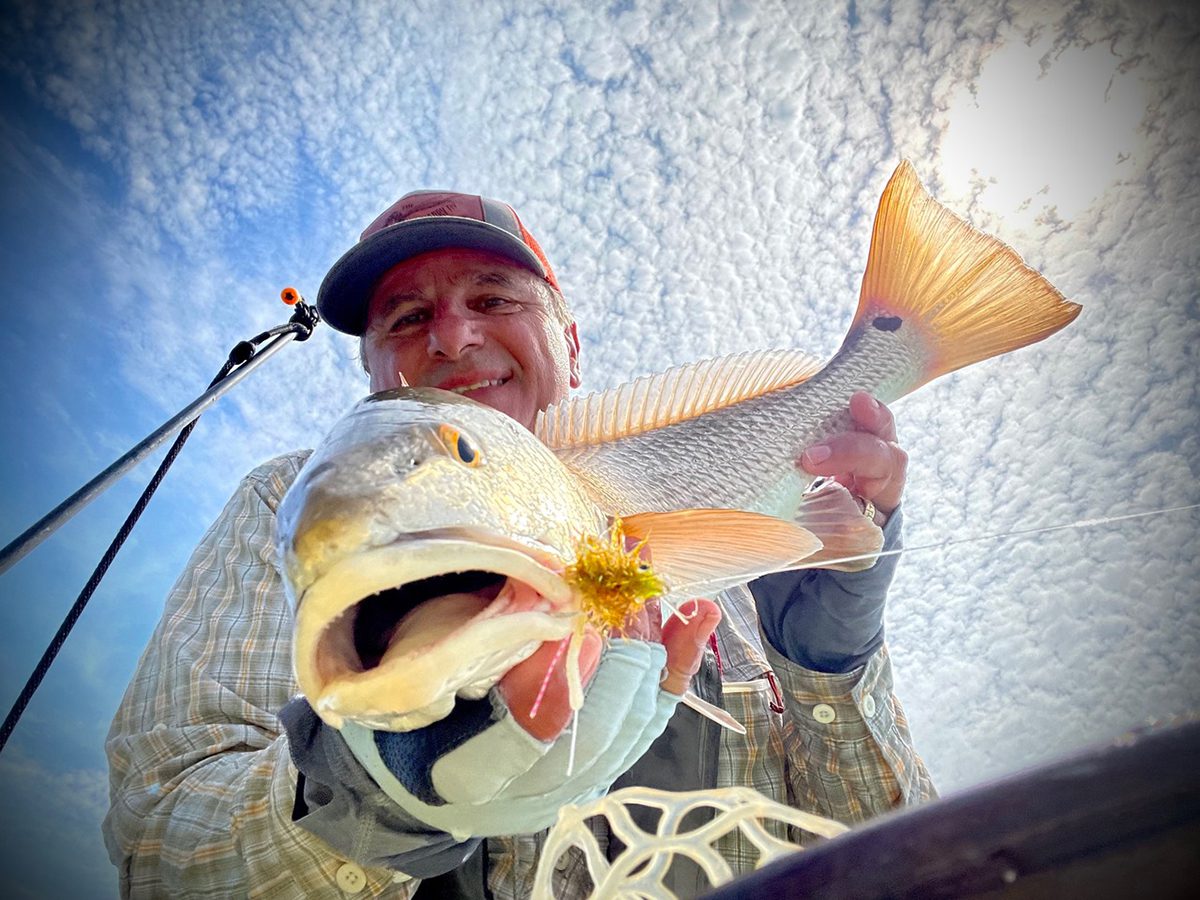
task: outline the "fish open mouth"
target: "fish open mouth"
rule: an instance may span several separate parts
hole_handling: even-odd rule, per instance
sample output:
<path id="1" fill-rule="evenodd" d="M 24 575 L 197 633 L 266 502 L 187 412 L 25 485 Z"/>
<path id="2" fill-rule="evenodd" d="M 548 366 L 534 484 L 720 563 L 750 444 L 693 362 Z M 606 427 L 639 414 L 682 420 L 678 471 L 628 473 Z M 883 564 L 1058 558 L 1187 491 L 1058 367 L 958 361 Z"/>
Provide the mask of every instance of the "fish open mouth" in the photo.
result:
<path id="1" fill-rule="evenodd" d="M 352 644 L 358 657 L 357 663 L 362 672 L 377 667 L 400 629 L 401 623 L 426 602 L 441 606 L 449 605 L 444 598 L 462 596 L 473 600 L 481 612 L 497 597 L 507 582 L 507 576 L 491 572 L 469 571 L 435 576 L 376 593 L 365 598 L 343 615 L 352 629 Z"/>
<path id="2" fill-rule="evenodd" d="M 558 640 L 570 633 L 574 612 L 573 595 L 559 575 L 559 567 L 548 555 L 502 541 L 486 543 L 460 535 L 440 535 L 367 550 L 339 562 L 308 588 L 298 607 L 294 656 L 299 686 L 320 716 L 338 728 L 346 718 L 377 729 L 404 730 L 421 727 L 448 714 L 456 696 L 481 697 L 514 665 L 531 655 L 544 640 Z"/>

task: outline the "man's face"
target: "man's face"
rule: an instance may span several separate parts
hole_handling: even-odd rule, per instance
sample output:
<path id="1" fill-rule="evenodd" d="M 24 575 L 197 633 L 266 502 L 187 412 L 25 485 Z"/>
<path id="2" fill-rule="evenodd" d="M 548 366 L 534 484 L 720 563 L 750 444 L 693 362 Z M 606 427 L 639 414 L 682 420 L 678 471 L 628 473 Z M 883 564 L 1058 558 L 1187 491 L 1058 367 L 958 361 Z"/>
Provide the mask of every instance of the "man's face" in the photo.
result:
<path id="1" fill-rule="evenodd" d="M 500 410 L 532 430 L 538 411 L 567 396 L 570 388 L 579 386 L 577 333 L 574 324 L 561 323 L 552 306 L 550 290 L 537 275 L 493 253 L 463 249 L 433 251 L 400 263 L 384 273 L 370 298 L 363 354 L 370 373 L 372 392 L 407 385 L 451 389 Z"/>

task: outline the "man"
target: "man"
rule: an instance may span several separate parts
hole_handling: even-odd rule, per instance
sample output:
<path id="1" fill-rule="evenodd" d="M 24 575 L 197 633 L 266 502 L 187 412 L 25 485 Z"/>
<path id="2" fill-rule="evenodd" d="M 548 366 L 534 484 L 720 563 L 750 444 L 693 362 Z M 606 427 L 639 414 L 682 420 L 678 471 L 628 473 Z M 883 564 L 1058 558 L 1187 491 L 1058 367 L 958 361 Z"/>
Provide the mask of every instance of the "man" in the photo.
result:
<path id="1" fill-rule="evenodd" d="M 273 512 L 308 454 L 293 452 L 252 471 L 202 541 L 174 589 L 113 724 L 108 745 L 113 799 L 104 834 L 126 895 L 409 896 L 423 877 L 419 896 L 526 896 L 543 835 L 466 839 L 466 829 L 432 827 L 414 797 L 455 809 L 428 787 L 433 766 L 476 765 L 482 792 L 490 774 L 478 760 L 498 759 L 519 741 L 534 750 L 520 781 L 538 786 L 550 815 L 563 787 L 562 767 L 549 766 L 567 718 L 564 678 L 557 678 L 536 721 L 525 713 L 552 655 L 548 646 L 506 675 L 488 700 L 493 714 L 471 723 L 456 715 L 407 735 L 381 735 L 365 752 L 322 723 L 295 692 L 290 663 L 291 611 L 281 588 L 273 543 Z M 638 623 L 622 645 L 647 650 L 640 684 L 629 686 L 631 709 L 603 745 L 589 748 L 577 776 L 607 786 L 612 760 L 637 759 L 617 783 L 688 789 L 748 784 L 779 800 L 847 822 L 932 795 L 928 774 L 911 746 L 883 643 L 883 601 L 893 564 L 889 557 L 864 573 L 785 573 L 722 593 L 720 608 L 697 600 L 691 623 L 671 623 L 660 636 L 652 618 Z M 324 280 L 317 305 L 331 326 L 358 336 L 373 391 L 408 384 L 453 390 L 492 406 L 531 428 L 538 412 L 580 384 L 578 333 L 547 260 L 512 208 L 485 198 L 440 192 L 408 194 L 372 223 Z M 862 393 L 850 405 L 857 430 L 808 449 L 800 461 L 812 473 L 836 476 L 864 500 L 865 513 L 884 518 L 887 547 L 897 544 L 905 462 L 889 411 Z M 745 724 L 747 735 L 722 730 L 674 702 L 688 685 Z M 582 663 L 592 690 L 621 689 L 615 662 L 594 643 Z M 581 895 L 589 886 L 582 860 L 576 855 L 554 873 L 558 896 Z M 730 836 L 720 848 L 740 871 L 753 866 L 754 851 Z M 704 884 L 681 865 L 671 886 L 692 894 Z M 482 799 L 501 811 L 512 799 L 499 783 Z M 606 716 L 605 704 L 589 702 L 579 714 L 583 734 L 587 716 Z"/>

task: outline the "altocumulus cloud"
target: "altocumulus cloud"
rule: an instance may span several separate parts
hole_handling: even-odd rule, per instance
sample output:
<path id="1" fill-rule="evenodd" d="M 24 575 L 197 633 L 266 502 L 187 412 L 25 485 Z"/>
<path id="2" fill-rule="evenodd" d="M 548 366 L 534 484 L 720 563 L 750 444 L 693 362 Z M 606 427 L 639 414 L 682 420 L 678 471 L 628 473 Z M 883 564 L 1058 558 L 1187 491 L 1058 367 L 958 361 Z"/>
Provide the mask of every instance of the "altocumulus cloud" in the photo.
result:
<path id="1" fill-rule="evenodd" d="M 23 4 L 0 24 L 5 71 L 27 102 L 59 123 L 80 148 L 71 155 L 16 121 L 6 125 L 36 181 L 65 184 L 85 210 L 56 236 L 90 261 L 89 338 L 108 353 L 78 379 L 116 387 L 136 411 L 100 426 L 105 391 L 74 401 L 59 367 L 17 389 L 55 402 L 38 425 L 65 442 L 100 432 L 115 453 L 201 389 L 231 344 L 283 317 L 268 299 L 291 280 L 313 297 L 324 271 L 384 205 L 417 186 L 482 192 L 513 202 L 549 252 L 581 324 L 586 389 L 702 357 L 774 345 L 832 353 L 851 317 L 879 192 L 899 158 L 909 157 L 937 196 L 1010 242 L 1086 311 L 1052 342 L 960 372 L 895 405 L 902 441 L 913 457 L 906 503 L 910 545 L 1197 501 L 1196 398 L 1200 191 L 1197 150 L 1200 21 L 1186 4 L 1097 3 L 1057 11 L 1035 2 L 813 5 L 620 3 L 594 10 L 583 4 L 307 3 L 285 11 L 259 4 Z M 889 606 L 889 635 L 904 699 L 925 757 L 946 790 L 1194 706 L 1199 641 L 1193 513 L 912 554 L 901 567 Z M 176 567 L 242 471 L 280 450 L 310 444 L 365 387 L 352 341 L 327 333 L 282 355 L 207 418 L 170 482 L 160 541 L 146 535 L 114 591 L 132 591 L 120 625 L 111 614 L 91 626 L 127 650 L 123 666 L 91 644 L 84 660 L 63 659 L 64 676 L 108 678 L 90 733 L 102 731 Z M 70 764 L 85 782 L 101 765 L 98 746 L 90 762 Z M 96 807 L 86 837 L 63 822 L 62 834 L 95 845 Z M 84 320 L 83 307 L 62 296 L 68 321 Z M 55 715 L 38 719 L 52 737 Z"/>

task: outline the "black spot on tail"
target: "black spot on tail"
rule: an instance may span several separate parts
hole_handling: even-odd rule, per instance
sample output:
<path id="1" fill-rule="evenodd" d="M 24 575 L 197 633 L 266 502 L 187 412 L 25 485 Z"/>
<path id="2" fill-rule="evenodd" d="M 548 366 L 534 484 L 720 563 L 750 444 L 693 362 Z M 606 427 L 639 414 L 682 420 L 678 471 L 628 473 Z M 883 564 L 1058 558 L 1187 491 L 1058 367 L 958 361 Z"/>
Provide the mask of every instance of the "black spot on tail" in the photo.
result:
<path id="1" fill-rule="evenodd" d="M 899 330 L 903 321 L 899 316 L 879 316 L 874 319 L 872 323 L 874 327 L 882 331 L 893 332 Z"/>

